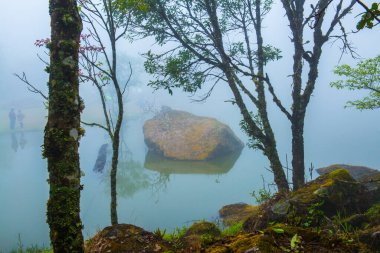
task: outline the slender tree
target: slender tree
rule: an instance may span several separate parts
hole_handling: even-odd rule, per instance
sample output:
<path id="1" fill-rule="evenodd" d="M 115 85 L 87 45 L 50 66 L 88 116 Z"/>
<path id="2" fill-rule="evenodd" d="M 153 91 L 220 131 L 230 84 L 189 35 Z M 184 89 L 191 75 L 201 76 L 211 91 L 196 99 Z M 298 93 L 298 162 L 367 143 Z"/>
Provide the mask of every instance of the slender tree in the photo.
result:
<path id="1" fill-rule="evenodd" d="M 49 89 L 48 102 L 48 119 L 45 129 L 43 156 L 47 158 L 48 166 L 50 191 L 47 206 L 47 219 L 50 229 L 50 236 L 54 252 L 84 252 L 83 246 L 82 225 L 80 217 L 80 192 L 82 188 L 80 181 L 80 172 L 78 148 L 82 131 L 80 127 L 80 114 L 83 108 L 83 104 L 79 95 L 78 64 L 78 53 L 80 36 L 82 25 L 75 0 L 49 0 L 49 6 L 51 21 L 51 41 L 49 45 L 50 53 L 50 65 L 49 69 L 50 75 L 48 85 Z"/>
<path id="2" fill-rule="evenodd" d="M 87 26 L 88 35 L 82 35 L 82 46 L 80 51 L 81 81 L 92 83 L 98 89 L 102 105 L 103 114 L 105 118 L 105 125 L 97 123 L 83 123 L 90 126 L 97 126 L 105 130 L 108 134 L 112 143 L 112 158 L 110 175 L 111 183 L 111 204 L 110 208 L 111 224 L 118 224 L 117 205 L 117 178 L 116 180 L 119 158 L 120 136 L 124 113 L 124 107 L 123 96 L 130 79 L 133 70 L 130 67 L 130 74 L 126 81 L 121 83 L 118 74 L 120 64 L 117 60 L 117 42 L 125 37 L 129 27 L 130 19 L 130 13 L 122 13 L 117 9 L 114 1 L 108 0 L 79 0 L 83 21 Z M 111 88 L 116 96 L 116 117 L 110 107 L 113 106 L 106 102 L 105 89 Z M 109 49 L 105 48 L 109 45 Z"/>

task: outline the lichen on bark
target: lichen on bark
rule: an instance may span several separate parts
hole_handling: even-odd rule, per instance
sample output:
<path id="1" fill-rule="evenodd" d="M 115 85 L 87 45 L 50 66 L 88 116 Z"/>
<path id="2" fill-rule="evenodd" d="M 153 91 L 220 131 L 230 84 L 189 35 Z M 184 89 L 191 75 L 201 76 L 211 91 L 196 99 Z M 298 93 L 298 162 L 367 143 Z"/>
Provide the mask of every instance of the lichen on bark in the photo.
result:
<path id="1" fill-rule="evenodd" d="M 84 107 L 79 102 L 78 58 L 79 42 L 82 25 L 75 0 L 49 0 L 49 11 L 51 18 L 51 42 L 49 46 L 50 52 L 49 80 L 48 119 L 45 129 L 43 156 L 47 159 L 50 185 L 49 198 L 47 205 L 47 219 L 50 229 L 50 237 L 54 252 L 84 252 L 81 220 L 79 215 L 80 211 L 80 191 L 83 187 L 80 183 L 80 172 L 78 148 L 81 131 L 80 126 L 80 114 Z M 77 139 L 72 136 L 73 128 L 78 133 Z"/>

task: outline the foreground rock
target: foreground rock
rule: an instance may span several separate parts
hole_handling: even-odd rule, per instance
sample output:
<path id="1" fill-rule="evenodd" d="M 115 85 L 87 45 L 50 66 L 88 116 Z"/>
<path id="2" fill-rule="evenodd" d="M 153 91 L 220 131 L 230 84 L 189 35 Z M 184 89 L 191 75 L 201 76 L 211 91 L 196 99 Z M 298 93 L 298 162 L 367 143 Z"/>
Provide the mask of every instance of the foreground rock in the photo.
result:
<path id="1" fill-rule="evenodd" d="M 258 206 L 251 206 L 241 203 L 225 206 L 220 211 L 220 215 L 226 218 L 231 217 L 239 222 L 242 216 L 251 214 L 241 228 L 240 223 L 231 224 L 230 230 L 220 230 L 215 224 L 205 221 L 197 222 L 184 230 L 179 229 L 177 233 L 165 235 L 165 231 L 152 233 L 131 225 L 118 225 L 106 228 L 89 241 L 86 248 L 87 252 L 130 252 L 203 253 L 248 253 L 257 252 L 261 253 L 308 252 L 328 253 L 332 252 L 353 253 L 379 252 L 380 246 L 380 196 L 368 198 L 370 191 L 364 184 L 353 179 L 347 170 L 339 169 L 321 176 L 297 191 L 285 194 L 278 194 L 266 202 Z M 379 178 L 374 177 L 370 179 L 377 184 Z"/>
<path id="2" fill-rule="evenodd" d="M 212 118 L 196 116 L 187 112 L 175 110 L 166 107 L 152 119 L 146 121 L 143 128 L 145 141 L 150 151 L 162 155 L 167 158 L 182 160 L 205 160 L 219 157 L 236 152 L 240 152 L 244 145 L 236 136 L 228 126 Z"/>
<path id="3" fill-rule="evenodd" d="M 319 175 L 323 175 L 329 173 L 338 169 L 346 169 L 352 177 L 356 180 L 360 180 L 367 177 L 377 175 L 375 174 L 380 174 L 380 171 L 368 167 L 362 166 L 357 166 L 342 164 L 336 164 L 317 169 L 317 171 Z"/>
<path id="4" fill-rule="evenodd" d="M 281 224 L 276 224 L 268 227 L 263 230 L 250 233 L 240 233 L 235 236 L 223 238 L 201 252 L 212 253 L 282 253 L 286 252 L 325 253 L 329 253 L 333 252 L 338 253 L 370 253 L 371 251 L 366 248 L 366 246 L 360 243 L 354 243 L 338 237 L 334 235 L 330 235 L 326 233 L 320 233 L 315 230 L 297 227 Z"/>
<path id="5" fill-rule="evenodd" d="M 366 195 L 367 199 L 370 203 L 374 203 L 380 199 L 380 171 L 368 167 L 362 166 L 357 166 L 341 164 L 337 164 L 335 165 L 331 165 L 327 167 L 317 169 L 317 172 L 321 175 L 323 175 L 343 168 L 348 171 L 351 176 L 359 183 L 366 188 Z"/>
<path id="6" fill-rule="evenodd" d="M 164 241 L 163 239 L 156 235 L 133 225 L 125 224 L 120 224 L 105 228 L 96 235 L 87 243 L 86 248 L 86 252 L 91 253 L 107 253 L 111 252 L 136 253 L 140 253 L 169 252 L 171 248 L 168 242 Z"/>
<path id="7" fill-rule="evenodd" d="M 257 214 L 259 208 L 256 206 L 249 205 L 245 203 L 235 203 L 237 204 L 232 204 L 224 206 L 219 210 L 219 215 L 225 225 L 232 225 L 240 222 L 244 222 L 250 217 Z"/>
<path id="8" fill-rule="evenodd" d="M 345 215 L 349 215 L 363 211 L 369 208 L 370 203 L 367 198 L 366 192 L 366 188 L 351 177 L 347 170 L 340 169 L 321 176 L 315 180 L 309 183 L 302 188 L 285 196 L 277 195 L 276 197 L 260 206 L 258 214 L 251 217 L 245 222 L 243 227 L 247 231 L 254 231 L 264 229 L 271 222 L 287 223 L 295 225 L 319 226 L 325 216 L 330 218 L 339 213 L 345 213 Z"/>

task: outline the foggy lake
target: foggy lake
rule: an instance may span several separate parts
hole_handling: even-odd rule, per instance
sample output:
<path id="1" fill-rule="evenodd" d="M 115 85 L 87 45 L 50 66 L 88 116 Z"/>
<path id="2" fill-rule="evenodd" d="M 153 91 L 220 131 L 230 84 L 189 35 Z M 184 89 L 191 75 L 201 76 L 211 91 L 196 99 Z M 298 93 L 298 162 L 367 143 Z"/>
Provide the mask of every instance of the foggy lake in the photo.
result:
<path id="1" fill-rule="evenodd" d="M 145 120 L 152 117 L 151 113 L 127 118 L 123 133 L 123 144 L 118 174 L 118 210 L 120 222 L 134 224 L 149 230 L 160 228 L 171 231 L 178 227 L 185 226 L 196 220 L 205 220 L 217 221 L 219 209 L 226 204 L 244 202 L 253 204 L 254 200 L 250 193 L 263 187 L 262 175 L 268 184 L 272 182 L 272 175 L 264 168 L 268 167 L 267 160 L 258 152 L 245 147 L 237 158 L 232 167 L 214 171 L 208 171 L 201 166 L 174 164 L 174 167 L 166 164 L 160 167 L 159 161 L 152 161 L 158 163 L 154 170 L 146 168 L 148 150 L 144 142 L 142 127 Z M 16 247 L 19 234 L 25 246 L 33 244 L 49 245 L 48 227 L 45 221 L 46 203 L 48 196 L 46 161 L 42 159 L 41 148 L 44 133 L 40 130 L 23 130 L 17 129 L 13 131 L 3 131 L 0 136 L 1 158 L 0 197 L 2 205 L 2 214 L 0 218 L 0 238 L 2 250 L 9 250 Z M 335 163 L 362 164 L 375 168 L 380 168 L 378 139 L 370 137 L 364 132 L 356 132 L 361 123 L 350 121 L 349 115 L 355 114 L 355 111 L 349 113 L 341 107 L 340 114 L 347 115 L 338 122 L 355 127 L 349 128 L 327 122 L 316 127 L 313 131 L 318 133 L 324 138 L 308 137 L 312 145 L 308 145 L 307 158 L 316 168 Z M 93 168 L 101 145 L 108 142 L 107 136 L 103 130 L 96 128 L 86 128 L 86 133 L 81 141 L 80 148 L 81 168 L 83 172 L 82 183 L 84 187 L 81 197 L 81 217 L 84 224 L 84 236 L 88 238 L 102 228 L 110 224 L 110 187 L 108 171 L 101 173 L 94 172 Z M 192 113 L 213 116 L 224 122 L 232 121 L 230 126 L 243 141 L 248 141 L 237 124 L 239 116 L 228 103 L 220 102 L 218 111 L 206 105 L 218 102 L 211 100 L 205 104 L 192 104 Z M 180 107 L 171 97 L 167 96 L 167 103 Z M 25 123 L 32 122 L 31 115 L 26 114 Z M 285 161 L 285 151 L 280 157 Z M 330 131 L 333 125 L 336 131 Z M 280 137 L 280 143 L 285 141 Z M 187 167 L 185 172 L 183 167 Z"/>
<path id="2" fill-rule="evenodd" d="M 153 111 L 144 111 L 143 106 L 147 104 L 156 110 L 165 106 L 203 116 L 212 117 L 230 126 L 234 133 L 246 144 L 249 140 L 240 127 L 241 116 L 237 107 L 227 102 L 233 95 L 222 82 L 205 102 L 193 102 L 197 97 L 209 91 L 205 88 L 192 97 L 176 88 L 172 97 L 164 90 L 155 91 L 145 84 L 152 78 L 145 73 L 141 54 L 151 47 L 153 43 L 146 40 L 127 46 L 120 58 L 131 60 L 134 72 L 125 107 L 125 119 L 122 132 L 122 146 L 120 154 L 118 176 L 118 207 L 119 223 L 130 223 L 151 231 L 159 228 L 171 231 L 197 220 L 218 221 L 218 209 L 224 205 L 240 202 L 255 204 L 251 192 L 273 182 L 273 175 L 267 170 L 269 163 L 262 153 L 245 146 L 241 153 L 228 160 L 216 161 L 217 165 L 208 163 L 169 162 L 158 159 L 150 154 L 144 142 L 143 123 L 154 116 Z M 47 37 L 49 32 L 48 4 L 44 0 L 26 1 L 9 1 L 0 12 L 0 130 L 0 253 L 17 248 L 19 235 L 23 246 L 29 246 L 35 244 L 49 246 L 49 228 L 46 222 L 46 204 L 49 192 L 47 165 L 41 154 L 46 116 L 44 101 L 38 94 L 31 93 L 13 74 L 25 71 L 29 77 L 43 92 L 47 91 L 46 84 L 48 77 L 36 55 L 44 53 L 33 45 L 36 39 Z M 306 113 L 305 126 L 305 165 L 317 168 L 339 163 L 368 166 L 380 170 L 380 110 L 359 111 L 352 108 L 345 108 L 346 101 L 356 99 L 361 93 L 332 89 L 329 84 L 335 77 L 331 70 L 338 64 L 356 64 L 356 60 L 347 55 L 341 56 L 339 48 L 333 44 L 327 44 L 320 65 L 318 83 Z M 86 239 L 110 224 L 110 195 L 109 162 L 111 155 L 109 151 L 105 171 L 96 173 L 93 169 L 100 146 L 111 142 L 103 129 L 85 127 L 86 132 L 80 142 L 80 166 L 82 171 L 81 216 L 84 227 L 83 234 Z M 275 31 L 264 31 L 269 35 L 268 43 L 275 41 L 283 53 L 284 58 L 268 65 L 269 72 L 276 72 L 272 81 L 283 85 L 276 88 L 286 107 L 290 107 L 290 87 L 291 59 L 293 50 L 290 46 L 285 25 L 280 22 Z M 291 163 L 291 137 L 290 124 L 283 114 L 277 110 L 268 94 L 268 110 L 273 126 L 282 163 L 286 165 L 286 156 Z M 83 84 L 80 91 L 86 107 L 82 115 L 83 120 L 103 122 L 97 90 L 89 84 Z M 352 40 L 362 58 L 373 57 L 379 53 L 377 43 L 379 36 L 378 32 L 364 31 L 352 35 Z M 25 113 L 24 128 L 17 126 L 15 130 L 9 130 L 8 114 L 12 107 Z M 277 5 L 271 15 L 283 16 L 283 10 Z M 12 13 L 23 13 L 16 21 Z M 4 26 L 12 21 L 15 27 Z M 313 179 L 317 176 L 314 170 Z"/>
<path id="3" fill-rule="evenodd" d="M 194 172 L 188 169 L 184 172 L 152 170 L 144 168 L 146 149 L 143 142 L 143 138 L 141 120 L 130 121 L 129 129 L 125 132 L 126 136 L 131 136 L 127 142 L 128 146 L 134 148 L 129 151 L 124 160 L 120 161 L 118 176 L 118 209 L 120 222 L 135 224 L 150 230 L 158 228 L 170 230 L 187 225 L 192 221 L 205 219 L 213 221 L 217 220 L 219 208 L 224 205 L 237 202 L 245 202 L 252 203 L 253 199 L 250 195 L 255 186 L 262 187 L 262 181 L 261 175 L 269 174 L 262 166 L 263 162 L 261 157 L 252 153 L 249 149 L 245 148 L 232 167 L 222 169 L 222 171 L 209 171 L 194 167 Z M 0 180 L 0 198 L 2 202 L 1 228 L 0 229 L 2 250 L 9 250 L 15 247 L 19 233 L 24 245 L 29 245 L 35 243 L 49 245 L 48 227 L 45 221 L 45 212 L 48 193 L 46 162 L 41 158 L 40 147 L 44 135 L 41 131 L 20 131 L 12 133 L 4 133 L 0 135 L 0 143 L 2 152 L 2 176 Z M 98 173 L 93 170 L 99 147 L 107 141 L 102 130 L 94 128 L 87 130 L 80 147 L 81 167 L 84 174 L 82 181 L 84 188 L 82 192 L 81 215 L 84 225 L 84 234 L 87 238 L 103 227 L 109 225 L 110 186 L 108 172 Z M 18 143 L 22 137 L 26 143 L 22 148 Z M 18 181 L 8 180 L 12 178 Z"/>

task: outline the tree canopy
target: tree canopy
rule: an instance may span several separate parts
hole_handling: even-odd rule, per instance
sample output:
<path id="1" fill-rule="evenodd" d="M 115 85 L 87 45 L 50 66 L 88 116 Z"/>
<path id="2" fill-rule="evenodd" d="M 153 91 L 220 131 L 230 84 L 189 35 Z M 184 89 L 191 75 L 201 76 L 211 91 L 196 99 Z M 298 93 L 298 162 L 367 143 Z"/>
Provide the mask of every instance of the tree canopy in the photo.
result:
<path id="1" fill-rule="evenodd" d="M 360 90 L 364 90 L 369 92 L 368 96 L 363 97 L 365 98 L 347 102 L 347 106 L 355 107 L 360 110 L 369 109 L 373 109 L 380 108 L 380 55 L 376 57 L 364 60 L 359 62 L 356 67 L 352 67 L 346 64 L 338 66 L 334 69 L 334 73 L 340 76 L 346 78 L 338 81 L 331 82 L 331 86 L 339 89 Z"/>

